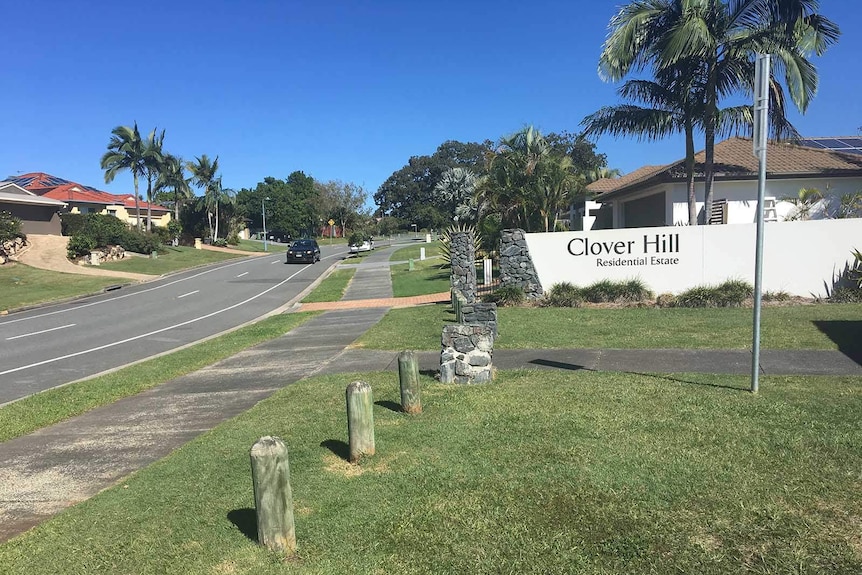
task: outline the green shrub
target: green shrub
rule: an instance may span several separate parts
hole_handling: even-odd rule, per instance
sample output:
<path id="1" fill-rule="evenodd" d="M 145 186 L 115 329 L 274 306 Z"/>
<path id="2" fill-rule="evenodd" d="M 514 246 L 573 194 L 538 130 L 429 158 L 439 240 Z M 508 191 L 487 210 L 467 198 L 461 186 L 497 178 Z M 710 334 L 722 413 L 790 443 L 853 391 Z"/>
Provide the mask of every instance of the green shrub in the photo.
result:
<path id="1" fill-rule="evenodd" d="M 4 211 L 0 211 L 0 242 L 5 242 L 20 237 L 26 239 L 26 235 L 21 232 L 22 224 L 21 220 L 13 216 L 10 212 Z"/>
<path id="2" fill-rule="evenodd" d="M 656 299 L 656 305 L 661 308 L 668 308 L 677 306 L 677 297 L 670 293 L 664 293 L 658 295 Z"/>
<path id="3" fill-rule="evenodd" d="M 581 293 L 581 289 L 568 282 L 554 284 L 542 300 L 541 305 L 547 307 L 580 307 L 583 302 L 583 297 Z"/>
<path id="4" fill-rule="evenodd" d="M 762 293 L 762 301 L 788 301 L 791 299 L 791 295 L 788 292 L 781 290 L 777 291 L 767 291 Z"/>
<path id="5" fill-rule="evenodd" d="M 643 301 L 652 297 L 652 293 L 643 283 L 640 279 L 631 279 L 624 281 L 619 281 L 615 282 L 608 280 L 602 280 L 582 289 L 581 293 L 584 300 L 593 303 L 615 302 L 619 303 Z"/>
<path id="6" fill-rule="evenodd" d="M 862 302 L 862 289 L 857 286 L 839 286 L 834 288 L 828 298 L 829 303 L 858 303 Z"/>
<path id="7" fill-rule="evenodd" d="M 240 241 L 239 236 L 237 232 L 231 232 L 226 239 L 227 246 L 228 245 L 232 245 L 234 246 L 239 245 Z"/>
<path id="8" fill-rule="evenodd" d="M 61 223 L 61 233 L 65 236 L 73 236 L 79 233 L 84 229 L 86 222 L 86 214 L 70 213 L 65 213 L 60 215 Z"/>
<path id="9" fill-rule="evenodd" d="M 94 239 L 88 235 L 79 234 L 77 235 L 73 235 L 69 240 L 67 247 L 67 256 L 70 258 L 74 258 L 87 255 L 91 251 L 96 248 L 96 243 Z"/>
<path id="10" fill-rule="evenodd" d="M 155 251 L 158 251 L 161 245 L 159 238 L 154 233 L 141 232 L 136 229 L 127 229 L 118 244 L 128 251 L 148 255 Z"/>
<path id="11" fill-rule="evenodd" d="M 729 280 L 716 286 L 697 286 L 683 292 L 676 297 L 676 307 L 740 307 L 753 293 L 753 287 L 746 282 L 739 280 Z"/>
<path id="12" fill-rule="evenodd" d="M 224 238 L 217 238 L 211 242 L 211 246 L 212 245 L 216 247 L 227 247 L 228 243 L 227 242 Z"/>
<path id="13" fill-rule="evenodd" d="M 160 244 L 165 245 L 171 244 L 174 236 L 170 231 L 169 227 L 157 226 L 152 227 L 152 233 L 157 237 Z"/>
<path id="14" fill-rule="evenodd" d="M 517 306 L 523 304 L 526 299 L 524 291 L 521 287 L 513 286 L 508 286 L 499 288 L 493 292 L 482 297 L 483 302 L 494 303 L 502 307 L 509 306 Z"/>

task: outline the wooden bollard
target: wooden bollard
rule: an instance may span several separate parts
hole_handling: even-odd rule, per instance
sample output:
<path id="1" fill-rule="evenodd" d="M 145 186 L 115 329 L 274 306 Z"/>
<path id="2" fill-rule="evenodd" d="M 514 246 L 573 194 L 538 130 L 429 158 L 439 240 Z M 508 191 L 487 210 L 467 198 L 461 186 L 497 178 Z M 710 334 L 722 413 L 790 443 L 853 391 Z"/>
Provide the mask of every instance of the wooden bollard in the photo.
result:
<path id="1" fill-rule="evenodd" d="M 270 550 L 291 553 L 296 549 L 296 543 L 292 492 L 290 484 L 288 454 L 287 447 L 279 437 L 266 436 L 260 438 L 252 447 L 250 452 L 257 523 L 258 542 Z"/>
<path id="2" fill-rule="evenodd" d="M 346 398 L 348 422 L 349 448 L 349 461 L 355 463 L 363 456 L 370 456 L 375 454 L 375 444 L 373 414 L 373 397 L 370 385 L 362 381 L 354 381 L 346 387 Z"/>
<path id="3" fill-rule="evenodd" d="M 401 407 L 404 412 L 410 414 L 417 414 L 422 412 L 421 397 L 419 378 L 418 360 L 414 351 L 401 351 L 398 356 L 398 367 L 401 401 Z"/>

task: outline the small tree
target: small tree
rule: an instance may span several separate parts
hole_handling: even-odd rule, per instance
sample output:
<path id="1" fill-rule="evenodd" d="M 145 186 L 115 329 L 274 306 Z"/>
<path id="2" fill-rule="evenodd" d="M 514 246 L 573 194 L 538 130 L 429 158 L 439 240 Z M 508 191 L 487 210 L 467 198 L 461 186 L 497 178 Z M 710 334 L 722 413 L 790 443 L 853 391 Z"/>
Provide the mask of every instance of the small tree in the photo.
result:
<path id="1" fill-rule="evenodd" d="M 10 212 L 4 211 L 0 211 L 0 242 L 4 242 L 12 240 L 19 237 L 26 239 L 26 236 L 21 232 L 22 224 L 21 220 L 13 216 Z"/>

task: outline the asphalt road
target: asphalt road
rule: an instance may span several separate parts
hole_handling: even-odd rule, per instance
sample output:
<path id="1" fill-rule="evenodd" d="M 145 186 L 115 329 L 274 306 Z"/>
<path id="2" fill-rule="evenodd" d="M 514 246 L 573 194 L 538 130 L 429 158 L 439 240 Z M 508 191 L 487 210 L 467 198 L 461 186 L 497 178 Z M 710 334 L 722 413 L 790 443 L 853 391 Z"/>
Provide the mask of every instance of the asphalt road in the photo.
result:
<path id="1" fill-rule="evenodd" d="M 40 391 L 75 381 L 195 342 L 258 318 L 283 306 L 313 282 L 333 263 L 347 254 L 347 247 L 321 245 L 322 261 L 315 264 L 285 264 L 285 253 L 233 260 L 176 274 L 160 279 L 72 302 L 13 314 L 0 320 L 0 405 Z"/>

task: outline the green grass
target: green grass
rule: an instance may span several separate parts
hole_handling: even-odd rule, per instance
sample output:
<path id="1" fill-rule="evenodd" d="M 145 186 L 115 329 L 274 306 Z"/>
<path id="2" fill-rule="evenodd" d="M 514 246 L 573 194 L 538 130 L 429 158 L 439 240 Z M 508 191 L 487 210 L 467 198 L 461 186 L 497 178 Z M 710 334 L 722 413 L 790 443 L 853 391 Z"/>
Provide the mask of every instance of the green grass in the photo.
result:
<path id="1" fill-rule="evenodd" d="M 162 246 L 166 253 L 160 253 L 155 260 L 148 257 L 130 257 L 101 265 L 101 269 L 156 275 L 160 275 L 202 265 L 243 257 L 241 254 L 220 252 L 211 250 L 198 250 L 191 247 L 181 246 L 174 247 L 170 246 Z"/>
<path id="2" fill-rule="evenodd" d="M 578 308 L 498 308 L 500 336 L 494 345 L 499 348 L 633 348 L 750 349 L 752 333 L 752 310 L 743 308 L 683 309 L 634 308 L 612 309 Z M 862 353 L 862 304 L 819 304 L 763 308 L 761 325 L 761 346 L 766 349 L 841 349 L 846 352 Z M 442 324 L 455 321 L 448 303 L 414 308 L 394 309 L 359 339 L 356 345 L 372 349 L 400 349 L 439 350 Z"/>
<path id="3" fill-rule="evenodd" d="M 267 241 L 267 250 L 264 250 L 264 244 L 262 241 L 252 240 L 240 240 L 240 243 L 236 246 L 228 246 L 228 247 L 245 251 L 258 253 L 259 252 L 269 252 L 273 253 L 286 252 L 288 245 L 284 244 L 274 243 Z"/>
<path id="4" fill-rule="evenodd" d="M 413 258 L 418 264 L 420 256 L 420 248 L 425 248 L 426 258 L 436 257 L 441 254 L 439 241 L 433 241 L 429 244 L 424 243 L 413 245 L 395 250 L 390 257 L 390 261 L 404 261 Z M 438 259 L 438 264 L 441 263 Z"/>
<path id="5" fill-rule="evenodd" d="M 30 267 L 19 263 L 0 265 L 0 310 L 7 310 L 100 292 L 107 286 L 131 283 L 128 279 L 61 273 Z"/>
<path id="6" fill-rule="evenodd" d="M 444 292 L 450 290 L 450 268 L 444 265 L 443 260 L 438 258 L 419 260 L 417 252 L 417 257 L 414 261 L 414 270 L 409 272 L 409 263 L 391 265 L 391 275 L 394 297 L 401 297 L 423 295 Z M 411 250 L 415 248 L 411 247 L 396 251 L 397 254 L 406 250 Z M 398 261 L 402 258 L 393 258 L 394 261 Z"/>
<path id="7" fill-rule="evenodd" d="M 862 378 L 763 377 L 760 395 L 746 394 L 747 377 L 691 375 L 672 378 L 615 373 L 502 371 L 493 385 L 447 386 L 422 377 L 424 413 L 410 418 L 387 407 L 399 399 L 393 373 L 329 376 L 299 382 L 106 491 L 0 547 L 0 564 L 8 574 L 102 573 L 267 574 L 411 573 L 662 574 L 811 573 L 856 574 L 862 571 L 859 523 L 862 511 L 859 470 L 862 466 Z M 287 561 L 257 546 L 248 451 L 255 440 L 268 433 L 282 437 L 289 447 L 299 555 Z M 374 388 L 377 454 L 353 466 L 343 460 L 346 436 L 343 389 L 358 376 Z"/>
<path id="8" fill-rule="evenodd" d="M 350 281 L 353 277 L 356 270 L 351 268 L 346 269 L 336 269 L 317 286 L 307 297 L 302 300 L 302 303 L 325 302 L 340 301 Z"/>
<path id="9" fill-rule="evenodd" d="M 296 313 L 275 316 L 188 348 L 131 366 L 106 375 L 40 393 L 7 405 L 0 407 L 0 442 L 18 437 L 131 395 L 212 364 L 254 345 L 279 337 L 315 315 L 315 313 Z"/>

